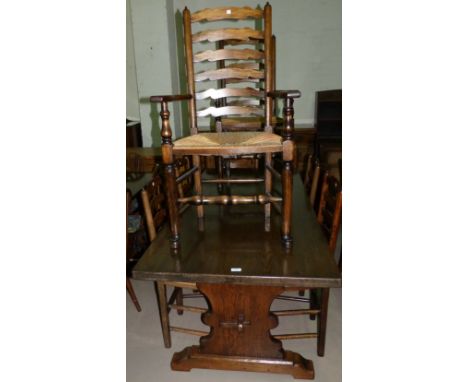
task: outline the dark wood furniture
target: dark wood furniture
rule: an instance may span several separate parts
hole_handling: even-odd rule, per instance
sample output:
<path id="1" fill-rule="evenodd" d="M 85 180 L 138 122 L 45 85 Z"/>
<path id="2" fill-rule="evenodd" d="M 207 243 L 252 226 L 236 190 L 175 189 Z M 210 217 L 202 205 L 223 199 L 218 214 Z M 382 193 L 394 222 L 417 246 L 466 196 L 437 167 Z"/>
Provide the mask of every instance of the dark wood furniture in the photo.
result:
<path id="1" fill-rule="evenodd" d="M 325 174 L 321 193 L 319 209 L 317 219 L 321 225 L 329 241 L 329 249 L 332 254 L 334 252 L 336 247 L 339 228 L 341 221 L 342 199 L 341 183 L 335 177 Z"/>
<path id="2" fill-rule="evenodd" d="M 294 130 L 294 99 L 300 97 L 300 92 L 296 90 L 273 90 L 272 39 L 272 26 L 271 7 L 268 3 L 263 9 L 228 7 L 201 10 L 192 14 L 186 7 L 183 12 L 184 42 L 189 95 L 167 95 L 150 97 L 150 102 L 159 102 L 161 106 L 161 116 L 162 156 L 164 167 L 168 207 L 172 236 L 170 240 L 174 248 L 180 244 L 181 230 L 178 214 L 179 205 L 184 204 L 196 205 L 199 228 L 203 228 L 204 206 L 214 204 L 246 204 L 251 203 L 264 205 L 265 218 L 264 230 L 270 230 L 271 203 L 281 204 L 283 220 L 280 238 L 285 246 L 292 246 L 291 225 L 292 201 L 292 162 L 294 154 L 293 134 Z M 265 167 L 264 178 L 236 179 L 215 179 L 210 182 L 221 184 L 264 182 L 264 192 L 256 195 L 233 195 L 229 193 L 221 195 L 206 196 L 202 190 L 202 171 L 200 161 L 200 156 L 229 156 L 260 155 L 264 156 Z M 220 124 L 217 132 L 198 132 L 198 118 L 236 116 L 264 116 L 265 120 L 264 132 L 223 132 Z M 189 105 L 190 136 L 173 141 L 169 118 L 168 102 L 188 101 Z M 177 182 L 183 175 L 177 177 L 174 170 L 174 155 L 191 155 L 193 167 L 188 171 L 194 178 L 195 195 L 177 199 Z M 203 29 L 209 22 L 223 20 L 243 20 L 252 19 L 263 23 L 263 30 L 247 28 Z M 248 48 L 240 50 L 237 46 L 233 49 L 198 50 L 213 42 L 233 40 L 240 45 L 258 41 L 264 41 L 264 50 Z M 251 87 L 244 88 L 200 89 L 199 83 L 220 81 L 241 83 L 264 82 L 263 90 L 255 89 Z M 273 133 L 273 103 L 276 98 L 284 99 L 283 112 L 284 126 L 282 137 Z M 252 97 L 259 101 L 259 105 L 238 105 L 221 106 L 217 99 Z M 272 194 L 272 177 L 280 177 L 282 181 L 282 196 Z M 283 163 L 282 174 L 272 167 L 272 154 L 281 154 Z M 237 60 L 234 64 L 224 68 L 211 69 L 210 62 Z M 260 61 L 263 65 L 262 69 L 252 69 L 250 61 Z M 202 30 L 192 34 L 192 24 L 198 23 Z M 203 71 L 195 73 L 195 65 Z M 215 102 L 215 106 L 210 106 L 211 101 Z M 203 105 L 201 109 L 197 109 L 197 105 Z"/>
<path id="3" fill-rule="evenodd" d="M 316 115 L 316 122 L 317 136 L 315 142 L 315 149 L 314 156 L 319 160 L 322 167 L 326 166 L 330 171 L 332 167 L 337 167 L 337 157 L 341 156 L 342 146 L 342 93 L 341 89 L 317 92 L 315 109 Z"/>
<path id="4" fill-rule="evenodd" d="M 320 202 L 317 220 L 322 227 L 326 236 L 329 241 L 329 249 L 331 254 L 334 254 L 337 243 L 339 231 L 341 226 L 342 208 L 342 198 L 341 181 L 333 176 L 329 176 L 326 172 L 324 179 L 321 193 Z M 340 256 L 338 262 L 338 267 L 341 271 L 342 254 L 340 250 Z M 341 174 L 341 162 L 340 160 L 339 165 Z"/>
<path id="5" fill-rule="evenodd" d="M 141 148 L 143 147 L 132 147 L 126 149 L 126 172 L 129 174 L 134 173 L 152 173 L 156 170 L 156 165 L 162 163 L 162 153 L 160 147 L 155 148 L 151 147 Z"/>
<path id="6" fill-rule="evenodd" d="M 320 171 L 320 165 L 316 158 L 316 164 L 312 181 L 311 191 L 309 197 L 309 202 L 312 209 L 316 211 L 317 215 L 317 221 L 321 226 L 324 235 L 328 241 L 329 252 L 332 257 L 334 255 L 337 244 L 338 236 L 341 225 L 342 198 L 341 183 L 336 177 L 329 175 L 328 171 L 323 172 L 323 180 L 320 189 L 317 193 L 319 195 L 317 204 L 314 203 L 317 198 L 313 195 L 318 186 Z M 309 289 L 309 298 L 303 297 L 287 297 L 288 299 L 308 304 L 313 309 L 326 308 L 328 304 L 329 289 L 325 288 L 320 289 Z M 318 355 L 324 357 L 325 345 L 326 321 L 318 321 L 319 337 L 323 336 L 322 340 L 318 342 Z M 341 273 L 341 252 L 338 262 L 338 268 Z M 310 314 L 310 319 L 315 319 L 315 314 Z M 304 296 L 304 291 L 300 291 L 301 296 Z M 341 160 L 339 163 L 341 169 Z M 278 298 L 286 298 L 282 296 Z"/>
<path id="7" fill-rule="evenodd" d="M 126 288 L 137 311 L 139 312 L 141 311 L 141 307 L 139 303 L 138 299 L 133 288 L 133 286 L 130 279 L 127 274 L 126 279 Z M 128 241 L 128 223 L 129 207 L 131 199 L 131 193 L 128 189 L 126 192 L 126 245 L 127 263 L 127 267 L 129 262 L 128 249 L 129 242 Z"/>
<path id="8" fill-rule="evenodd" d="M 142 140 L 141 123 L 137 121 L 131 121 L 127 119 L 126 122 L 126 147 L 142 147 Z"/>
<path id="9" fill-rule="evenodd" d="M 316 118 L 317 138 L 317 142 L 319 145 L 327 142 L 335 141 L 338 145 L 341 141 L 342 137 L 342 93 L 341 88 L 337 90 L 318 91 L 316 95 L 316 108 L 315 112 Z"/>
<path id="10" fill-rule="evenodd" d="M 316 196 L 320 194 L 319 181 L 321 173 L 321 167 L 319 159 L 315 158 L 313 161 L 311 168 L 311 174 L 312 172 L 311 180 L 309 196 L 309 201 L 312 207 L 316 211 L 318 211 L 318 197 Z M 313 157 L 311 154 L 310 159 L 311 157 L 311 161 Z"/>
<path id="11" fill-rule="evenodd" d="M 167 211 L 165 205 L 165 197 L 163 189 L 163 182 L 159 171 L 156 170 L 153 174 L 151 181 L 146 184 L 141 191 L 141 198 L 145 220 L 145 223 L 149 240 L 151 243 L 156 237 L 157 230 L 162 227 L 167 214 Z"/>
<path id="12" fill-rule="evenodd" d="M 341 287 L 341 279 L 335 263 L 328 249 L 328 244 L 312 210 L 307 208 L 307 197 L 297 175 L 293 195 L 295 201 L 292 226 L 295 242 L 291 248 L 284 247 L 277 238 L 281 230 L 282 220 L 278 214 L 273 214 L 270 233 L 263 230 L 264 220 L 263 213 L 249 205 L 217 207 L 209 205 L 206 209 L 204 232 L 198 230 L 195 211 L 188 209 L 180 218 L 184 233 L 177 248 L 170 246 L 171 231 L 164 228 L 150 246 L 134 269 L 133 274 L 136 279 L 157 281 L 161 323 L 166 347 L 170 346 L 170 325 L 168 320 L 166 286 L 180 283 L 195 284 L 208 300 L 209 311 L 197 308 L 202 313 L 202 321 L 211 328 L 200 340 L 199 346 L 191 346 L 173 355 L 171 369 L 186 371 L 195 368 L 260 371 L 290 374 L 297 378 L 313 379 L 314 375 L 313 363 L 298 354 L 282 349 L 281 336 L 274 338 L 269 331 L 278 324 L 278 317 L 269 310 L 272 300 L 285 291 L 309 288 L 317 288 L 323 291 L 320 309 L 316 310 L 319 322 L 319 332 L 310 337 L 318 337 L 318 348 L 324 346 L 327 315 L 328 287 Z"/>

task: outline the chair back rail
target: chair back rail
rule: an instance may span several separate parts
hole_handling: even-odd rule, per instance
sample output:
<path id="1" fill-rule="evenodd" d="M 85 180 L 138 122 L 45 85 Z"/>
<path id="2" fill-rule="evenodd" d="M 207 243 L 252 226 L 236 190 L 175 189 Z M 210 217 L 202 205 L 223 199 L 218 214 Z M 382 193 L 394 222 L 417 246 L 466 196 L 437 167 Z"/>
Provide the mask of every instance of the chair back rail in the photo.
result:
<path id="1" fill-rule="evenodd" d="M 253 9 L 249 7 L 220 7 L 218 8 L 214 8 L 204 9 L 193 13 L 191 17 L 191 22 L 209 21 L 232 20 L 244 20 L 249 18 L 254 19 L 259 19 L 263 17 L 263 10 L 259 9 Z"/>
<path id="2" fill-rule="evenodd" d="M 342 198 L 341 184 L 334 176 L 330 176 L 327 171 L 324 176 L 317 219 L 324 231 L 329 241 L 329 249 L 331 253 L 334 253 L 336 247 L 339 229 L 341 222 Z"/>
<path id="3" fill-rule="evenodd" d="M 192 35 L 192 39 L 193 43 L 206 42 L 213 42 L 230 39 L 240 41 L 263 40 L 263 32 L 250 28 L 225 28 L 223 29 L 215 29 L 203 31 L 197 33 Z"/>
<path id="4" fill-rule="evenodd" d="M 260 60 L 265 58 L 264 52 L 256 50 L 250 49 L 244 48 L 246 49 L 225 49 L 209 50 L 200 52 L 194 55 L 194 62 L 197 63 L 205 61 L 213 62 L 223 60 Z"/>
<path id="5" fill-rule="evenodd" d="M 264 114 L 264 109 L 260 107 L 246 106 L 235 106 L 217 107 L 211 106 L 211 107 L 197 111 L 197 116 L 201 117 L 205 117 L 209 116 L 218 117 L 228 115 L 258 115 L 260 116 Z"/>
<path id="6" fill-rule="evenodd" d="M 195 75 L 195 82 L 207 81 L 211 81 L 227 79 L 239 79 L 237 80 L 246 79 L 264 79 L 264 72 L 259 70 L 245 68 L 235 67 L 226 68 L 211 70 L 200 72 Z"/>
<path id="7" fill-rule="evenodd" d="M 222 98 L 239 96 L 237 97 L 249 97 L 247 96 L 259 98 L 264 97 L 264 92 L 257 89 L 246 87 L 248 88 L 225 88 L 217 89 L 211 88 L 201 92 L 196 93 L 196 99 L 199 100 L 210 98 L 214 100 Z"/>

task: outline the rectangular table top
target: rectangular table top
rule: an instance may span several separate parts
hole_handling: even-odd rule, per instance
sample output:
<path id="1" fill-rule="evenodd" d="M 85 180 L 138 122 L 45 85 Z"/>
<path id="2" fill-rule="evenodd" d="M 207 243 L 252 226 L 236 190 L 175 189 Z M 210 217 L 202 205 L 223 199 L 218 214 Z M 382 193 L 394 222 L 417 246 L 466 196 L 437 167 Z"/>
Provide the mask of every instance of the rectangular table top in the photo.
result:
<path id="1" fill-rule="evenodd" d="M 307 203 L 307 197 L 301 180 L 297 175 L 294 180 L 292 236 L 294 244 L 290 250 L 283 247 L 280 234 L 281 218 L 272 207 L 271 232 L 264 232 L 264 209 L 262 205 L 205 206 L 204 232 L 199 232 L 195 207 L 191 207 L 181 216 L 180 247 L 177 251 L 171 250 L 169 241 L 170 231 L 167 224 L 151 244 L 133 270 L 133 275 L 135 279 L 259 285 L 312 288 L 317 287 L 341 287 L 341 277 L 334 260 L 328 249 L 328 244 L 314 213 Z"/>

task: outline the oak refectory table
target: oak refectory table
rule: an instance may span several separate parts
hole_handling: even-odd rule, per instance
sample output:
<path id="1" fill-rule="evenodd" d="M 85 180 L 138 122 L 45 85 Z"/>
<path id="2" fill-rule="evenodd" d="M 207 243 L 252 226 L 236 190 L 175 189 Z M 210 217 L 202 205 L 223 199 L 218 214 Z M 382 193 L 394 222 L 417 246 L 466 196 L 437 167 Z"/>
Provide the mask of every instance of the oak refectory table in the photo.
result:
<path id="1" fill-rule="evenodd" d="M 170 247 L 170 231 L 165 227 L 146 251 L 134 269 L 133 275 L 136 279 L 156 281 L 158 285 L 159 301 L 166 303 L 165 288 L 159 288 L 163 283 L 178 282 L 196 283 L 198 289 L 208 299 L 209 310 L 202 314 L 202 322 L 210 327 L 209 335 L 201 337 L 199 345 L 188 347 L 174 354 L 171 363 L 172 370 L 188 371 L 194 368 L 272 372 L 290 374 L 296 378 L 314 379 L 314 371 L 312 361 L 305 359 L 299 354 L 282 348 L 282 343 L 270 334 L 270 330 L 278 325 L 278 318 L 269 311 L 272 301 L 286 290 L 305 288 L 328 288 L 341 286 L 341 277 L 313 211 L 307 205 L 307 198 L 301 180 L 296 176 L 294 180 L 293 241 L 292 248 L 288 249 L 282 246 L 280 231 L 281 220 L 279 214 L 272 214 L 271 232 L 264 232 L 264 215 L 262 206 L 205 206 L 204 232 L 198 232 L 197 216 L 194 208 L 187 210 L 181 217 L 180 246 L 176 251 Z M 169 330 L 168 323 L 162 320 L 163 332 Z"/>

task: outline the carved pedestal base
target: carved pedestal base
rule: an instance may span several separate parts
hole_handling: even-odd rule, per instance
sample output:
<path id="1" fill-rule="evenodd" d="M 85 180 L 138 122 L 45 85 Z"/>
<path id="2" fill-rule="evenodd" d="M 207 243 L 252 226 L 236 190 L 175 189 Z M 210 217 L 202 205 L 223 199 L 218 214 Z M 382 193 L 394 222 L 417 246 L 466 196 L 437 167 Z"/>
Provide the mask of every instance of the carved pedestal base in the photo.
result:
<path id="1" fill-rule="evenodd" d="M 270 313 L 270 307 L 273 299 L 285 290 L 281 287 L 240 285 L 206 284 L 201 283 L 196 285 L 209 301 L 210 310 L 202 315 L 202 321 L 211 327 L 210 333 L 200 339 L 200 346 L 187 347 L 181 352 L 174 354 L 171 363 L 172 370 L 187 371 L 196 368 L 279 373 L 290 374 L 295 378 L 314 379 L 314 371 L 312 361 L 304 359 L 299 353 L 283 350 L 281 341 L 272 337 L 270 331 L 278 325 L 277 317 Z"/>
<path id="2" fill-rule="evenodd" d="M 186 347 L 182 352 L 175 353 L 171 361 L 171 369 L 178 371 L 189 371 L 193 368 L 215 369 L 224 370 L 244 371 L 265 372 L 285 374 L 289 374 L 298 379 L 314 379 L 314 370 L 312 361 L 303 358 L 300 354 L 285 350 L 283 359 L 271 359 L 251 357 L 227 356 L 200 353 L 200 348 L 197 346 Z"/>

